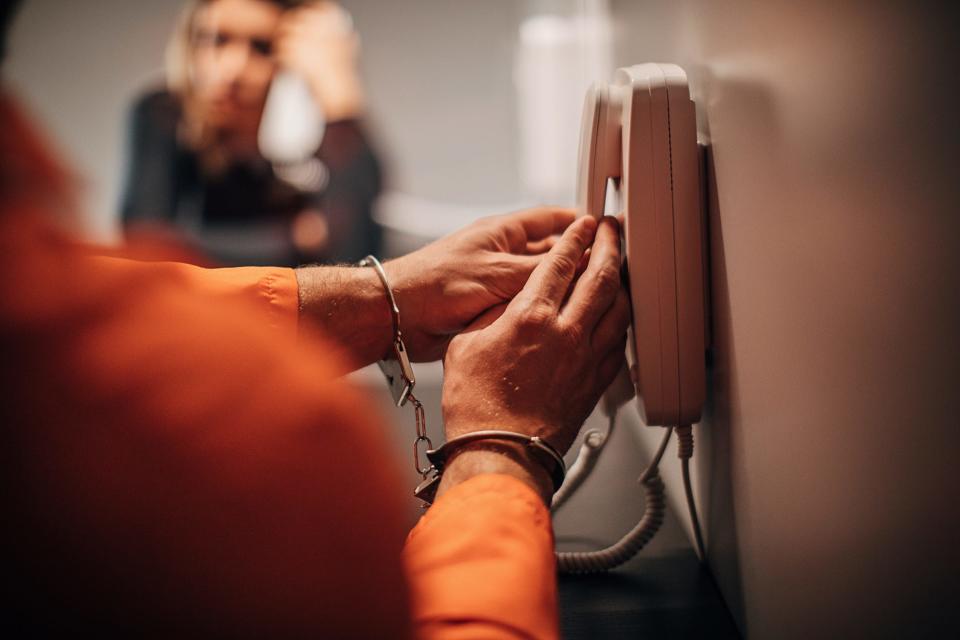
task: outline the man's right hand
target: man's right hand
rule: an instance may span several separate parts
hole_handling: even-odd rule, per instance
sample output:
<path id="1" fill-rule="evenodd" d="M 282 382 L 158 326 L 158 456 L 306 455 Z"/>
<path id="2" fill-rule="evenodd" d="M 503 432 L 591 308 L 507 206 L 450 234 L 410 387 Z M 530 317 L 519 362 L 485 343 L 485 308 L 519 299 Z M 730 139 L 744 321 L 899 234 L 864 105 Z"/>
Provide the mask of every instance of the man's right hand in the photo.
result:
<path id="1" fill-rule="evenodd" d="M 562 452 L 569 448 L 582 424 L 623 364 L 626 334 L 630 319 L 629 298 L 621 284 L 619 226 L 615 219 L 607 217 L 597 226 L 593 218 L 581 218 L 571 225 L 532 274 L 520 293 L 509 303 L 490 310 L 451 342 L 446 354 L 443 399 L 444 422 L 448 439 L 477 430 L 498 429 L 540 436 Z M 528 482 L 547 499 L 550 489 L 538 464 L 526 459 L 522 448 L 467 447 L 449 463 L 439 493 L 478 472 L 508 473 Z M 593 242 L 585 272 L 577 278 L 577 269 Z"/>

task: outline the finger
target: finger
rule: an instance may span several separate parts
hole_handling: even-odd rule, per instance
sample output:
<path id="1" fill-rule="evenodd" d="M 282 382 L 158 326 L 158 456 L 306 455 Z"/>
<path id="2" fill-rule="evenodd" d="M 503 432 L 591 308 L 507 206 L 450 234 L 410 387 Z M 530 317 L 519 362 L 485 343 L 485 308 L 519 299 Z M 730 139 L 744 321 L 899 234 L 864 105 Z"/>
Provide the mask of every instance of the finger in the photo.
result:
<path id="1" fill-rule="evenodd" d="M 584 252 L 593 240 L 596 229 L 596 221 L 590 217 L 582 217 L 571 224 L 551 250 L 540 262 L 534 270 L 516 299 L 526 303 L 536 300 L 548 303 L 552 309 L 558 310 L 575 275 L 577 265 Z"/>
<path id="2" fill-rule="evenodd" d="M 563 302 L 561 306 L 566 305 L 575 287 L 578 280 L 585 271 L 589 263 L 591 252 L 591 248 L 588 248 L 581 257 L 577 265 L 574 276 L 565 294 Z"/>
<path id="3" fill-rule="evenodd" d="M 537 255 L 511 255 L 511 261 L 515 266 L 517 272 L 522 273 L 524 279 L 528 278 L 530 274 L 545 257 L 541 254 Z M 577 278 L 586 270 L 591 252 L 589 247 L 581 257 L 577 265 L 574 276 L 564 295 L 561 305 L 567 302 Z M 551 236 L 551 248 L 559 240 L 559 236 Z"/>
<path id="4" fill-rule="evenodd" d="M 622 368 L 626 366 L 625 348 L 626 346 L 626 338 L 625 335 L 621 342 L 609 351 L 601 360 L 597 368 L 597 378 L 600 385 L 601 389 L 606 390 L 613 382 Z"/>
<path id="5" fill-rule="evenodd" d="M 555 234 L 539 240 L 533 241 L 528 241 L 524 252 L 529 255 L 539 255 L 548 252 L 556 243 L 559 240 L 560 236 Z"/>
<path id="6" fill-rule="evenodd" d="M 599 224 L 587 268 L 581 277 L 576 282 L 568 303 L 562 311 L 565 320 L 582 326 L 585 334 L 590 335 L 599 320 L 613 303 L 621 286 L 620 271 L 621 267 L 619 225 L 614 218 L 607 216 Z"/>
<path id="7" fill-rule="evenodd" d="M 576 276 L 574 277 L 578 278 L 585 272 L 589 264 L 590 257 L 592 254 L 591 248 L 588 248 L 583 255 L 580 260 L 577 267 Z"/>
<path id="8" fill-rule="evenodd" d="M 598 323 L 592 334 L 590 344 L 597 351 L 604 353 L 624 337 L 631 321 L 631 310 L 628 291 L 621 287 L 613 304 L 606 312 Z"/>
<path id="9" fill-rule="evenodd" d="M 518 222 L 524 231 L 528 241 L 538 240 L 563 233 L 576 218 L 575 210 L 571 209 L 554 207 L 538 207 L 514 213 L 507 215 L 510 220 Z"/>
<path id="10" fill-rule="evenodd" d="M 278 33 L 285 33 L 298 32 L 306 36 L 319 36 L 332 35 L 351 32 L 349 19 L 344 17 L 342 9 L 329 2 L 322 2 L 318 3 L 310 3 L 287 10 L 284 14 L 278 26 Z"/>
<path id="11" fill-rule="evenodd" d="M 468 325 L 461 333 L 467 333 L 481 330 L 489 326 L 502 316 L 509 303 L 501 303 L 489 308 L 480 314 L 473 320 Z"/>
<path id="12" fill-rule="evenodd" d="M 514 254 L 503 254 L 500 259 L 510 265 L 512 273 L 521 274 L 523 284 L 533 271 L 545 258 L 544 252 L 539 254 L 522 255 Z M 578 263 L 576 271 L 574 276 L 574 280 L 581 275 L 587 266 L 590 253 L 590 249 L 588 248 Z M 551 249 L 559 239 L 559 236 L 555 236 L 551 243 Z M 571 286 L 565 295 L 564 302 L 569 295 L 573 282 L 571 282 Z M 517 291 L 513 291 L 510 295 L 516 295 Z"/>

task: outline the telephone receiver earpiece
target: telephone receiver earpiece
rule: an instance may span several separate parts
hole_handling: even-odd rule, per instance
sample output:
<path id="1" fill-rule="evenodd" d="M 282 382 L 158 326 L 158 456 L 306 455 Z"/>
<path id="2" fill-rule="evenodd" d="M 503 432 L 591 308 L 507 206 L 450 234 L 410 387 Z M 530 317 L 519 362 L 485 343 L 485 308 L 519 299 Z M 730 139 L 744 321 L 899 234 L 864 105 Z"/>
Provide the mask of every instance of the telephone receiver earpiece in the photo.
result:
<path id="1" fill-rule="evenodd" d="M 646 425 L 688 425 L 699 421 L 705 399 L 705 322 L 702 203 L 694 102 L 690 99 L 686 73 L 677 65 L 651 63 L 618 69 L 612 83 L 596 82 L 586 93 L 582 119 L 577 184 L 578 214 L 603 217 L 608 179 L 619 180 L 624 217 L 625 262 L 628 270 L 633 321 L 627 353 L 630 375 L 636 391 L 640 415 Z M 610 407 L 626 401 L 621 391 L 616 400 L 607 399 Z"/>
<path id="2" fill-rule="evenodd" d="M 314 156 L 322 141 L 325 129 L 325 119 L 305 79 L 292 71 L 281 69 L 276 72 L 269 88 L 258 132 L 258 149 L 265 159 L 276 165 L 289 165 L 303 162 Z"/>
<path id="3" fill-rule="evenodd" d="M 604 213 L 607 180 L 621 178 L 621 102 L 616 88 L 601 82 L 595 82 L 586 93 L 581 127 L 577 192 L 577 204 L 580 215 L 589 215 L 599 219 Z"/>

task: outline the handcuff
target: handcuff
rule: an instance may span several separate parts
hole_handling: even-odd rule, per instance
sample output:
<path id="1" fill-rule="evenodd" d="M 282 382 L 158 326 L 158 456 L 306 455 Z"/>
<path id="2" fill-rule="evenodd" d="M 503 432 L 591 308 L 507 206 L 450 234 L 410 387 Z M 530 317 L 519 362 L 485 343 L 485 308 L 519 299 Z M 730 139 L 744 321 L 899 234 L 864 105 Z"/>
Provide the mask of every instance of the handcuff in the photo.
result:
<path id="1" fill-rule="evenodd" d="M 456 452 L 464 446 L 479 441 L 498 440 L 523 444 L 532 457 L 548 470 L 551 477 L 554 493 L 560 489 L 565 478 L 566 469 L 564 461 L 559 452 L 542 438 L 509 431 L 497 430 L 479 430 L 453 438 L 437 449 L 428 450 L 425 455 L 431 464 L 427 474 L 415 490 L 414 495 L 428 504 L 432 503 L 448 460 L 454 456 Z"/>
<path id="2" fill-rule="evenodd" d="M 423 479 L 414 490 L 414 496 L 423 501 L 425 508 L 432 504 L 447 462 L 460 447 L 481 440 L 499 440 L 523 443 L 534 457 L 548 469 L 556 492 L 562 486 L 566 470 L 564 460 L 558 451 L 542 438 L 509 431 L 491 430 L 476 431 L 453 438 L 435 450 L 426 432 L 425 414 L 422 403 L 413 395 L 416 380 L 400 328 L 399 309 L 387 276 L 380 261 L 374 255 L 368 255 L 358 263 L 359 268 L 373 266 L 386 292 L 390 307 L 394 336 L 390 355 L 376 362 L 384 375 L 395 405 L 400 409 L 409 401 L 414 405 L 416 428 L 416 435 L 413 445 L 413 455 L 414 467 Z M 423 453 L 428 464 L 421 466 L 421 451 L 425 445 Z"/>
<path id="3" fill-rule="evenodd" d="M 396 300 L 382 264 L 374 255 L 368 255 L 358 263 L 359 267 L 373 267 L 382 283 L 388 298 L 393 326 L 392 356 L 378 360 L 377 364 L 385 377 L 395 405 L 401 409 L 409 400 L 414 406 L 416 425 L 416 437 L 413 447 L 414 466 L 418 473 L 425 477 L 429 473 L 430 465 L 420 467 L 420 449 L 424 444 L 429 449 L 434 448 L 426 432 L 426 423 L 423 405 L 412 393 L 416 383 L 415 375 L 401 334 L 399 310 Z"/>

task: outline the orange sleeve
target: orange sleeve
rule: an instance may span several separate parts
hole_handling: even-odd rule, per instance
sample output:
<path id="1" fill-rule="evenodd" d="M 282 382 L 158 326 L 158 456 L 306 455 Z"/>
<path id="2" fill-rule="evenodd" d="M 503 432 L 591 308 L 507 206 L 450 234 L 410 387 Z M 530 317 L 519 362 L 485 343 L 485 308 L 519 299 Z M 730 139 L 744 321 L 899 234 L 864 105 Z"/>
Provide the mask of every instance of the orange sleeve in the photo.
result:
<path id="1" fill-rule="evenodd" d="M 412 614 L 417 638 L 559 638 L 554 543 L 549 511 L 535 492 L 521 481 L 505 475 L 488 474 L 475 477 L 453 488 L 438 499 L 409 535 L 404 551 L 404 562 L 410 585 Z"/>
<path id="2" fill-rule="evenodd" d="M 98 256 L 91 259 L 102 268 L 111 271 L 140 275 L 146 279 L 160 278 L 177 283 L 184 293 L 231 305 L 239 303 L 256 313 L 270 327 L 291 335 L 297 332 L 299 300 L 298 285 L 293 269 L 288 268 L 268 267 L 205 268 L 177 262 L 144 262 L 122 258 Z"/>
<path id="3" fill-rule="evenodd" d="M 401 477 L 390 456 L 384 423 L 371 400 L 345 380 L 329 345 L 313 334 L 302 339 L 267 326 L 293 330 L 296 325 L 296 282 L 291 269 L 203 269 L 177 264 L 94 257 L 70 244 L 28 231 L 0 214 L 0 306 L 0 380 L 4 381 L 4 402 L 0 404 L 0 478 L 5 489 L 0 508 L 16 534 L 1 544 L 5 556 L 19 559 L 5 570 L 5 580 L 17 586 L 11 599 L 12 627 L 38 629 L 38 635 L 62 636 L 77 629 L 155 630 L 169 636 L 410 638 L 407 591 L 400 553 L 407 533 L 399 489 Z"/>

